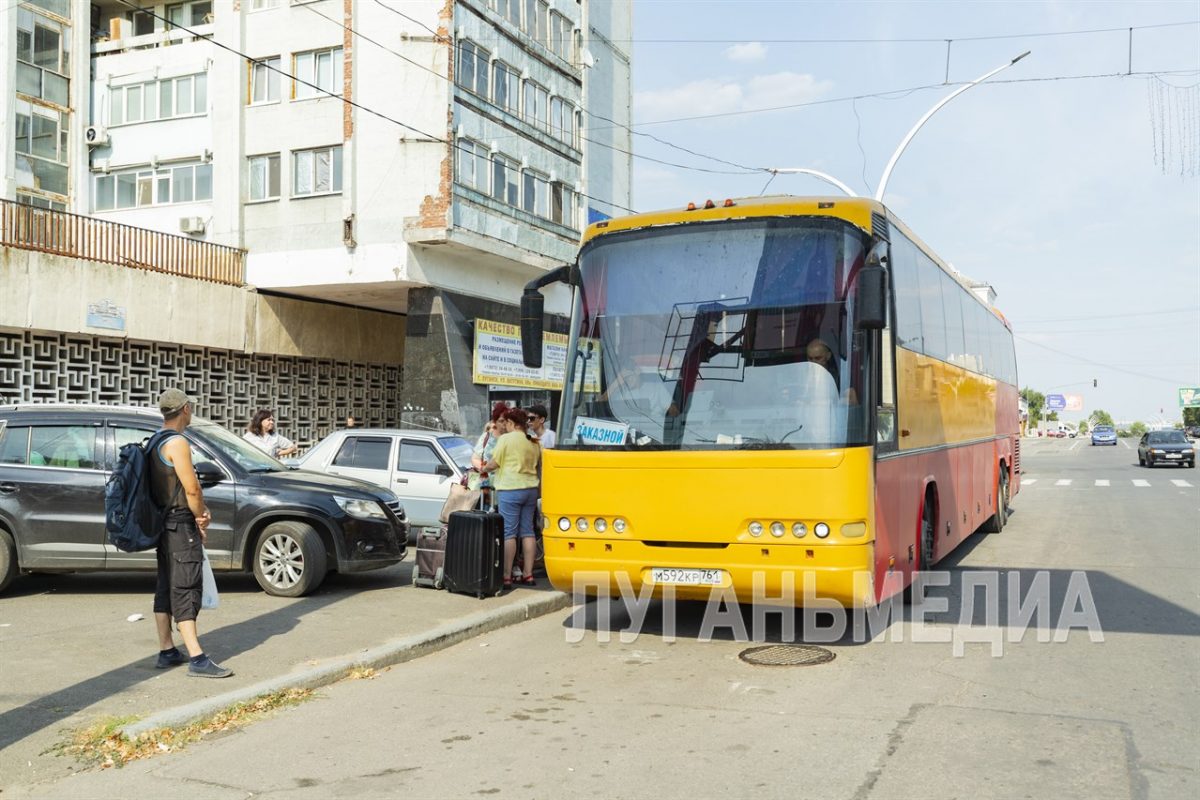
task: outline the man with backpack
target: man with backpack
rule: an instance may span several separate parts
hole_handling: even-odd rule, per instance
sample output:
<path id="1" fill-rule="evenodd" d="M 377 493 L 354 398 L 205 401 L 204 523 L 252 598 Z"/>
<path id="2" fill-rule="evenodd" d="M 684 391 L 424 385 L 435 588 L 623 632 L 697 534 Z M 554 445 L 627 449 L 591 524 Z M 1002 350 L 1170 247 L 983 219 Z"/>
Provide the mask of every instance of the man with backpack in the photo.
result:
<path id="1" fill-rule="evenodd" d="M 163 429 L 153 452 L 147 453 L 152 499 L 164 512 L 164 527 L 156 549 L 158 572 L 153 606 L 160 645 L 156 666 L 159 670 L 189 662 L 188 676 L 215 678 L 229 677 L 233 672 L 213 661 L 204 653 L 198 641 L 196 619 L 201 606 L 202 591 L 203 545 L 211 518 L 192 461 L 190 445 L 182 433 L 191 422 L 194 403 L 188 395 L 175 387 L 164 391 L 159 398 L 159 407 L 164 419 Z M 171 628 L 173 617 L 188 653 L 185 657 L 174 644 Z"/>

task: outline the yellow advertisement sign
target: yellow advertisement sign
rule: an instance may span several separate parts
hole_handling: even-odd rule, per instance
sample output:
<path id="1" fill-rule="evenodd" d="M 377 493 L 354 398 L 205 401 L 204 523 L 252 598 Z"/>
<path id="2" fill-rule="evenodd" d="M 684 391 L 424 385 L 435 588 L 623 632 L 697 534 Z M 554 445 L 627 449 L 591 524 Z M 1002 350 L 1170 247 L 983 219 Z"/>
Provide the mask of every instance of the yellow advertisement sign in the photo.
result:
<path id="1" fill-rule="evenodd" d="M 519 326 L 477 318 L 475 325 L 472 382 L 516 387 L 546 389 L 561 391 L 564 385 L 568 336 L 547 331 L 543 336 L 542 368 L 537 369 L 526 367 L 523 362 Z"/>

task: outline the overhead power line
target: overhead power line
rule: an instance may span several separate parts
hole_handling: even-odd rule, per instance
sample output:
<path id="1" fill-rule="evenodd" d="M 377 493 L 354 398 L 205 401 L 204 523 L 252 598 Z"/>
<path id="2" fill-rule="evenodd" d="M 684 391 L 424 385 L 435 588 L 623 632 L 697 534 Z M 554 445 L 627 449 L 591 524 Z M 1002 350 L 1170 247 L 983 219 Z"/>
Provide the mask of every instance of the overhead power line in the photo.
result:
<path id="1" fill-rule="evenodd" d="M 1165 314 L 1200 313 L 1200 306 L 1190 306 L 1150 311 L 1132 312 L 1117 314 L 1103 314 L 1099 318 L 1103 319 L 1148 316 L 1157 316 Z M 1013 325 L 1022 325 L 1036 323 L 1045 323 L 1091 321 L 1097 320 L 1099 315 L 1089 315 L 1087 316 L 1079 316 L 1052 318 L 1012 319 Z"/>
<path id="2" fill-rule="evenodd" d="M 1171 384 L 1175 386 L 1186 386 L 1189 382 L 1170 379 L 1126 369 L 1120 369 L 1107 362 L 1100 362 L 1070 353 L 1039 343 L 1019 334 L 1014 334 L 1015 338 L 1039 348 L 1065 356 L 1075 361 L 1121 373 Z"/>

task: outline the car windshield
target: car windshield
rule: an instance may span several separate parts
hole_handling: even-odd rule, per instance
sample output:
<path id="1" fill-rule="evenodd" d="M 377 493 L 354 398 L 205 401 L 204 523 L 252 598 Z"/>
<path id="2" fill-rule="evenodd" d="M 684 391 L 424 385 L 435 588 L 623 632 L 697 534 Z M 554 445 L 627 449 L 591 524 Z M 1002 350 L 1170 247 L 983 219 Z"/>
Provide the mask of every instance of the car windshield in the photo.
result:
<path id="1" fill-rule="evenodd" d="M 464 473 L 470 469 L 473 450 L 472 445 L 460 437 L 440 437 L 438 440 L 444 450 L 459 468 Z"/>
<path id="2" fill-rule="evenodd" d="M 194 419 L 188 429 L 205 444 L 216 450 L 242 468 L 250 472 L 270 472 L 287 470 L 286 466 L 236 435 L 215 423 Z"/>
<path id="3" fill-rule="evenodd" d="M 803 217 L 684 225 L 597 237 L 580 255 L 581 284 L 575 295 L 573 351 L 568 358 L 560 447 L 745 448 L 836 447 L 866 443 L 866 418 L 857 400 L 865 395 L 867 367 L 866 340 L 853 330 L 854 279 L 864 260 L 867 236 L 849 224 L 828 218 Z"/>
<path id="4" fill-rule="evenodd" d="M 1097 426 L 1094 430 L 1094 432 L 1100 434 L 1113 432 L 1113 428 L 1106 426 Z"/>
<path id="5" fill-rule="evenodd" d="M 1166 444 L 1177 443 L 1181 444 L 1186 443 L 1186 439 L 1181 431 L 1161 431 L 1159 432 L 1151 432 L 1148 436 L 1148 443 L 1153 444 Z"/>

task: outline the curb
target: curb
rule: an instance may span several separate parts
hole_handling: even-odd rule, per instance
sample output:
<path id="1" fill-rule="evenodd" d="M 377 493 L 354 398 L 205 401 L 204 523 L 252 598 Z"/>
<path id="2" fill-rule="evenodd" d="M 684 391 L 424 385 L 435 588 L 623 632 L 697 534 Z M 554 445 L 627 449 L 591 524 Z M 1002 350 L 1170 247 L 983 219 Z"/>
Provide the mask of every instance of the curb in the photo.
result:
<path id="1" fill-rule="evenodd" d="M 476 636 L 563 609 L 570 605 L 570 595 L 553 590 L 526 601 L 472 614 L 423 632 L 400 638 L 351 656 L 342 656 L 322 664 L 191 703 L 157 712 L 118 729 L 118 733 L 131 740 L 149 731 L 183 726 L 207 717 L 236 703 L 250 700 L 266 694 L 293 688 L 313 689 L 339 681 L 353 668 L 382 668 L 411 660 L 439 651 Z"/>

